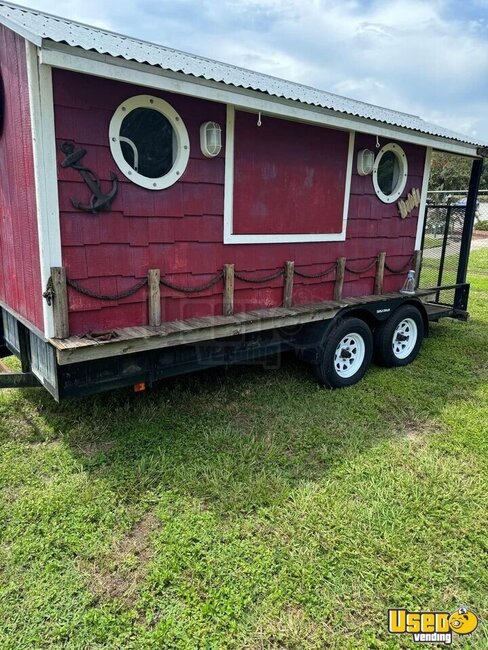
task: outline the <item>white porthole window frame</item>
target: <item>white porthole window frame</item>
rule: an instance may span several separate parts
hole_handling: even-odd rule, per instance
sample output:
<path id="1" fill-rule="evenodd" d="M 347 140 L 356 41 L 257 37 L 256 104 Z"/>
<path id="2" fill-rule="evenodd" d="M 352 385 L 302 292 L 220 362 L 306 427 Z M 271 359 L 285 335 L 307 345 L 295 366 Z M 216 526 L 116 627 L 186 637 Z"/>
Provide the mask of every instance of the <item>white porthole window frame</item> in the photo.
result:
<path id="1" fill-rule="evenodd" d="M 188 164 L 190 153 L 190 142 L 186 127 L 181 117 L 171 105 L 161 98 L 149 95 L 138 95 L 129 98 L 120 104 L 112 116 L 109 127 L 109 139 L 112 156 L 120 170 L 129 180 L 142 187 L 151 190 L 160 190 L 168 188 L 181 178 Z M 162 176 L 157 178 L 146 177 L 133 169 L 124 158 L 120 141 L 124 141 L 134 148 L 133 142 L 120 136 L 120 130 L 124 119 L 129 113 L 138 108 L 145 108 L 158 111 L 168 120 L 173 130 L 173 164 L 170 170 Z"/>
<path id="2" fill-rule="evenodd" d="M 407 157 L 402 147 L 395 143 L 388 143 L 381 148 L 376 157 L 374 163 L 372 175 L 372 179 L 375 192 L 379 199 L 385 203 L 394 203 L 401 197 L 406 185 L 408 177 L 408 162 Z M 388 152 L 392 152 L 396 157 L 399 164 L 399 171 L 395 186 L 391 194 L 385 194 L 380 187 L 378 181 L 378 170 L 382 157 Z"/>

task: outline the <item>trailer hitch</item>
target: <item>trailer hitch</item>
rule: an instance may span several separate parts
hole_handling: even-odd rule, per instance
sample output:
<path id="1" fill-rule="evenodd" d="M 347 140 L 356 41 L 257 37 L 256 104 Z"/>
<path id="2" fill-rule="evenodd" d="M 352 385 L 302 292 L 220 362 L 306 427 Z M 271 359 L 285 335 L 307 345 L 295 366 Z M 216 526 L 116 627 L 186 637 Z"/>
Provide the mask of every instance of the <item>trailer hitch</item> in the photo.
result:
<path id="1" fill-rule="evenodd" d="M 62 168 L 71 168 L 77 170 L 91 191 L 92 194 L 89 203 L 82 203 L 76 199 L 71 198 L 71 202 L 75 208 L 86 212 L 97 213 L 103 211 L 109 211 L 118 191 L 118 178 L 113 172 L 109 173 L 112 184 L 111 190 L 107 193 L 103 193 L 100 180 L 96 174 L 82 163 L 83 158 L 87 152 L 84 148 L 76 151 L 72 142 L 66 141 L 61 145 L 61 149 L 66 157 L 61 163 Z"/>

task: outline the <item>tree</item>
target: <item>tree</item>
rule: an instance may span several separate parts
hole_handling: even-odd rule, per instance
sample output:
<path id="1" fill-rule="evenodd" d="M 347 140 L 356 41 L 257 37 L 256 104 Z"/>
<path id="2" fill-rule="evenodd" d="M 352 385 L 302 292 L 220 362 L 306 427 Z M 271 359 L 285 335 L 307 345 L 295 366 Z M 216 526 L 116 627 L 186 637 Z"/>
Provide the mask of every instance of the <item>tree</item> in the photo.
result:
<path id="1" fill-rule="evenodd" d="M 484 162 L 483 170 L 480 183 L 480 190 L 488 190 L 488 159 L 486 158 L 485 157 Z"/>
<path id="2" fill-rule="evenodd" d="M 468 191 L 472 163 L 471 159 L 446 153 L 434 152 L 432 158 L 430 182 L 429 183 L 429 190 L 434 191 Z M 480 189 L 488 189 L 488 160 L 484 166 L 483 172 L 480 185 Z"/>

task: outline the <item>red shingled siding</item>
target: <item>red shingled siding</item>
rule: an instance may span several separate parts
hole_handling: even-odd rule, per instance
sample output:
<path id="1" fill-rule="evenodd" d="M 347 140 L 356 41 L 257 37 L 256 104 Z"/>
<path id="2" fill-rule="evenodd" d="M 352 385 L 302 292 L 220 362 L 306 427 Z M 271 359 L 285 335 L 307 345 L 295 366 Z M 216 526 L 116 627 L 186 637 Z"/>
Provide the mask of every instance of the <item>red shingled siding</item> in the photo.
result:
<path id="1" fill-rule="evenodd" d="M 376 198 L 370 177 L 362 178 L 353 173 L 347 239 L 343 242 L 272 244 L 223 244 L 224 152 L 216 159 L 204 159 L 199 149 L 199 127 L 203 121 L 214 120 L 225 126 L 225 107 L 219 104 L 54 69 L 55 112 L 59 159 L 64 158 L 58 147 L 66 138 L 89 150 L 84 162 L 100 175 L 107 185 L 110 171 L 116 171 L 120 181 L 120 190 L 111 212 L 94 215 L 77 212 L 71 205 L 70 196 L 86 201 L 89 192 L 76 172 L 59 168 L 59 183 L 63 256 L 68 276 L 93 289 L 108 293 L 118 292 L 146 275 L 149 268 L 158 268 L 175 283 L 182 285 L 202 284 L 227 263 L 234 263 L 238 271 L 266 275 L 281 267 L 286 260 L 294 260 L 297 267 L 316 273 L 344 254 L 352 268 L 363 268 L 379 251 L 386 251 L 388 263 L 396 268 L 402 266 L 414 252 L 417 212 L 403 221 L 396 213 L 396 207 L 383 204 Z M 111 156 L 108 141 L 108 125 L 114 110 L 127 97 L 150 92 L 169 101 L 182 116 L 190 135 L 191 157 L 187 170 L 180 181 L 166 190 L 155 192 L 134 185 L 121 174 Z M 115 303 L 95 301 L 70 290 L 70 328 L 73 333 L 147 324 L 146 290 L 142 289 L 135 295 Z M 220 284 L 200 294 L 183 295 L 162 287 L 164 319 L 168 320 L 222 313 L 222 288 Z M 276 279 L 265 286 L 245 284 L 237 279 L 235 286 L 235 307 L 237 311 L 280 305 L 282 296 L 282 279 Z M 303 302 L 332 298 L 333 274 L 324 280 L 295 278 L 294 301 Z M 421 186 L 425 152 L 424 148 L 404 144 L 409 162 L 409 177 L 406 190 Z M 373 269 L 361 275 L 346 274 L 344 290 L 346 296 L 372 293 L 374 273 Z M 405 276 L 390 276 L 386 273 L 385 290 L 399 289 Z M 376 138 L 357 135 L 356 150 L 366 147 L 375 149 Z"/>
<path id="2" fill-rule="evenodd" d="M 0 298 L 5 304 L 42 330 L 43 320 L 36 205 L 34 172 L 25 45 L 24 39 L 0 25 L 0 71 L 4 93 L 5 111 L 3 132 L 0 139 Z"/>

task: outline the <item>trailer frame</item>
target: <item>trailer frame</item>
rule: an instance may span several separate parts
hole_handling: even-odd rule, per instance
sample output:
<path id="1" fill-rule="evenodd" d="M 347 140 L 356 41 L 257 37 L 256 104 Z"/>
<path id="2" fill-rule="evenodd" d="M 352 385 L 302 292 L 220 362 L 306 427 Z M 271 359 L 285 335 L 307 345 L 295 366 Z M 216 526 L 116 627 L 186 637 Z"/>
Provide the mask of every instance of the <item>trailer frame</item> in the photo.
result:
<path id="1" fill-rule="evenodd" d="M 115 330 L 102 340 L 92 337 L 71 336 L 49 339 L 4 304 L 0 304 L 0 358 L 12 353 L 21 360 L 21 372 L 11 373 L 8 368 L 0 368 L 0 388 L 43 385 L 56 400 L 87 395 L 131 385 L 150 385 L 157 380 L 213 367 L 255 361 L 287 351 L 295 351 L 301 359 L 312 364 L 317 363 L 321 345 L 333 327 L 340 321 L 353 316 L 362 319 L 372 330 L 391 316 L 403 304 L 414 304 L 422 315 L 426 335 L 430 323 L 448 317 L 466 321 L 469 315 L 467 309 L 470 285 L 466 281 L 468 260 L 476 208 L 476 200 L 484 159 L 475 159 L 473 163 L 458 255 L 455 283 L 418 288 L 413 296 L 398 292 L 341 299 L 339 290 L 337 299 L 304 305 L 291 305 L 291 292 L 285 290 L 284 306 L 226 315 L 175 321 L 149 326 Z M 439 268 L 442 280 L 450 215 L 448 211 Z M 375 289 L 381 291 L 384 260 L 379 254 Z M 441 300 L 442 292 L 453 292 L 453 301 Z M 422 280 L 422 261 L 417 257 L 419 279 Z M 427 220 L 425 220 L 422 241 L 423 253 Z M 342 290 L 342 280 L 338 272 L 338 287 Z"/>
<path id="2" fill-rule="evenodd" d="M 466 310 L 469 285 L 463 284 L 454 286 L 464 298 L 462 309 L 437 304 L 427 301 L 437 288 L 418 290 L 414 296 L 397 293 L 359 297 L 292 307 L 261 310 L 224 317 L 214 317 L 167 323 L 157 328 L 130 328 L 131 332 L 119 330 L 120 338 L 115 337 L 108 341 L 84 340 L 79 337 L 62 340 L 41 338 L 38 333 L 29 330 L 6 310 L 2 308 L 4 349 L 22 359 L 22 373 L 0 376 L 0 388 L 44 386 L 56 400 L 91 395 L 108 390 L 137 385 L 149 386 L 158 380 L 219 366 L 223 367 L 241 363 L 254 363 L 272 355 L 293 351 L 304 361 L 316 365 L 320 347 L 333 327 L 347 318 L 357 317 L 365 321 L 371 329 L 391 316 L 401 305 L 414 304 L 423 316 L 426 333 L 430 322 L 446 317 L 467 320 Z"/>

